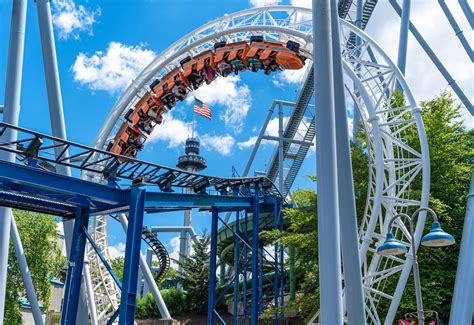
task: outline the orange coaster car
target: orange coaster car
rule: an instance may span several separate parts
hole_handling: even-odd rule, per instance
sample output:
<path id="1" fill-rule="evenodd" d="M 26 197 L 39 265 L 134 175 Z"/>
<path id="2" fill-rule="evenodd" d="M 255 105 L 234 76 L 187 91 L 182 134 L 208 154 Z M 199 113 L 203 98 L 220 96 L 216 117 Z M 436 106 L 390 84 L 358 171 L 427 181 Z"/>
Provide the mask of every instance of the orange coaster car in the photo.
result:
<path id="1" fill-rule="evenodd" d="M 143 149 L 144 143 L 146 141 L 146 137 L 141 130 L 135 127 L 130 127 L 126 121 L 119 130 L 116 135 L 113 143 L 109 144 L 107 151 L 118 154 L 134 158 L 136 157 L 137 153 Z M 126 160 L 122 158 L 118 158 L 120 164 Z"/>
<path id="2" fill-rule="evenodd" d="M 195 90 L 201 86 L 204 81 L 206 84 L 210 84 L 217 76 L 215 71 L 216 69 L 213 52 L 209 50 L 198 55 L 192 58 L 188 56 L 180 62 L 184 72 L 182 73 L 194 90 Z"/>
<path id="3" fill-rule="evenodd" d="M 177 67 L 166 75 L 161 81 L 157 80 L 150 85 L 151 90 L 155 93 L 156 97 L 169 109 L 172 109 L 178 100 L 183 101 L 190 89 L 189 83 L 180 70 L 179 67 Z"/>
<path id="4" fill-rule="evenodd" d="M 252 71 L 257 71 L 259 67 L 264 70 L 268 74 L 277 69 L 288 70 L 294 70 L 302 68 L 304 65 L 304 61 L 297 53 L 300 45 L 295 42 L 289 41 L 286 48 L 283 44 L 276 42 L 266 41 L 260 36 L 251 37 L 250 49 L 244 54 L 243 59 L 248 62 L 248 64 Z"/>
<path id="5" fill-rule="evenodd" d="M 231 72 L 237 73 L 244 70 L 248 67 L 243 59 L 244 54 L 249 50 L 249 45 L 244 41 L 242 42 L 238 42 L 225 45 L 224 41 L 214 44 L 215 49 L 214 60 L 220 74 L 226 76 Z"/>
<path id="6" fill-rule="evenodd" d="M 156 99 L 154 94 L 148 92 L 142 97 L 136 105 L 134 109 L 130 109 L 128 113 L 125 115 L 125 119 L 130 122 L 133 126 L 137 127 L 148 134 L 150 134 L 156 124 L 161 124 L 163 118 L 162 115 L 166 110 L 159 100 Z"/>

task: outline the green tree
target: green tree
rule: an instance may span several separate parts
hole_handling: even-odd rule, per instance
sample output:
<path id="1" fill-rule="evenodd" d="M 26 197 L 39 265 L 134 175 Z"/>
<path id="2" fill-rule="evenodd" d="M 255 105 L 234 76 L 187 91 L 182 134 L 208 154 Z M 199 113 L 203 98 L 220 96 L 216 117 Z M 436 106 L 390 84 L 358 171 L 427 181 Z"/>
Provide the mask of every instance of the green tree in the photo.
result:
<path id="1" fill-rule="evenodd" d="M 57 234 L 56 223 L 53 216 L 22 211 L 14 210 L 14 216 L 16 223 L 24 249 L 26 258 L 38 299 L 42 303 L 43 308 L 47 310 L 51 293 L 50 281 L 54 277 L 61 278 L 61 270 L 65 263 L 65 258 L 61 255 L 61 251 L 57 241 Z M 13 243 L 11 243 L 9 249 L 8 269 L 7 280 L 5 309 L 4 324 L 22 324 L 20 309 L 19 297 L 26 297 L 18 262 L 13 247 Z"/>
<path id="2" fill-rule="evenodd" d="M 317 196 L 314 190 L 298 190 L 293 195 L 294 208 L 284 209 L 284 218 L 289 221 L 289 227 L 283 231 L 275 230 L 261 232 L 262 239 L 274 242 L 279 242 L 286 247 L 292 246 L 295 250 L 296 284 L 296 289 L 298 292 L 295 302 L 290 306 L 298 308 L 298 314 L 303 318 L 311 317 L 318 309 L 319 304 L 318 289 L 319 285 L 318 276 L 317 228 Z M 314 176 L 309 178 L 314 180 Z M 269 315 L 274 313 L 270 311 Z"/>
<path id="3" fill-rule="evenodd" d="M 210 267 L 209 263 L 210 259 L 210 254 L 209 250 L 210 244 L 210 238 L 205 231 L 200 238 L 193 242 L 192 246 L 194 253 L 188 257 L 185 255 L 183 262 L 178 262 L 184 272 L 178 275 L 178 281 L 181 283 L 186 294 L 186 300 L 190 310 L 198 313 L 205 314 L 207 311 L 207 305 L 209 285 L 209 277 Z"/>
<path id="4" fill-rule="evenodd" d="M 123 278 L 124 261 L 124 257 L 120 256 L 111 260 L 110 267 L 111 265 L 112 269 L 121 282 Z"/>
<path id="5" fill-rule="evenodd" d="M 422 247 L 418 252 L 423 297 L 425 310 L 434 310 L 439 312 L 442 320 L 448 321 L 451 302 L 465 210 L 465 200 L 468 190 L 474 154 L 474 131 L 465 129 L 462 123 L 459 105 L 456 105 L 455 100 L 448 92 L 443 92 L 436 98 L 421 103 L 421 112 L 427 136 L 430 156 L 431 180 L 429 205 L 438 213 L 444 229 L 455 236 L 457 243 L 452 247 L 432 249 Z M 362 133 L 358 137 L 359 141 L 353 145 L 353 158 L 354 179 L 359 216 L 365 200 L 365 194 L 362 189 L 358 198 L 357 188 L 366 189 L 367 178 L 363 171 L 367 171 L 368 167 L 365 139 Z M 410 276 L 398 310 L 398 316 L 403 317 L 404 313 L 416 311 L 415 290 L 412 276 Z M 408 145 L 420 151 L 419 135 L 414 130 L 406 131 L 403 135 Z M 409 197 L 419 197 L 421 192 L 421 179 L 419 178 L 412 184 Z M 398 279 L 393 276 L 386 285 L 387 291 L 394 290 Z M 387 311 L 389 302 L 382 299 L 378 307 L 382 314 Z M 396 94 L 393 105 L 404 106 L 404 99 L 400 94 Z M 429 229 L 432 220 L 427 219 L 425 234 Z"/>
<path id="6" fill-rule="evenodd" d="M 425 310 L 437 310 L 444 321 L 448 321 L 454 285 L 459 249 L 466 206 L 465 199 L 468 193 L 471 172 L 473 168 L 472 161 L 474 154 L 474 130 L 467 131 L 462 122 L 460 111 L 460 105 L 456 105 L 455 100 L 448 92 L 443 92 L 437 98 L 420 103 L 429 146 L 431 171 L 430 206 L 438 213 L 444 229 L 455 236 L 457 243 L 450 247 L 434 249 L 422 248 L 418 252 Z M 416 306 L 413 280 L 410 278 L 399 309 L 400 314 L 416 310 Z M 407 136 L 408 141 L 414 148 L 419 142 L 416 135 Z M 418 193 L 421 189 L 421 179 L 413 187 L 412 191 Z M 425 227 L 425 233 L 429 230 L 431 219 Z"/>

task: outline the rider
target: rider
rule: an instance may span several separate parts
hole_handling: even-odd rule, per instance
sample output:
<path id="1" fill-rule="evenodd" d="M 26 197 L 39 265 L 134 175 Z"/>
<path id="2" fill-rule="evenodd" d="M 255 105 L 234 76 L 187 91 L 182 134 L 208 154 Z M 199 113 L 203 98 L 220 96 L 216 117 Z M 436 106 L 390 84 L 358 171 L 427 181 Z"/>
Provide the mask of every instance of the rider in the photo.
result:
<path id="1" fill-rule="evenodd" d="M 174 78 L 175 84 L 172 89 L 172 92 L 176 98 L 177 98 L 181 101 L 184 100 L 185 97 L 187 93 L 187 88 L 179 78 L 178 76 L 174 76 L 176 77 Z"/>
<path id="2" fill-rule="evenodd" d="M 176 102 L 176 99 L 174 95 L 168 88 L 168 84 L 166 82 L 163 86 L 163 95 L 161 96 L 161 100 L 166 104 L 169 109 L 172 109 L 174 106 Z"/>
<path id="3" fill-rule="evenodd" d="M 238 75 L 239 71 L 242 71 L 246 69 L 246 67 L 242 60 L 241 55 L 239 52 L 234 60 L 231 60 L 230 64 L 233 72 L 236 74 L 234 75 Z"/>
<path id="4" fill-rule="evenodd" d="M 217 68 L 219 73 L 224 77 L 227 77 L 232 71 L 231 66 L 224 60 L 223 60 L 217 64 Z"/>
<path id="5" fill-rule="evenodd" d="M 248 58 L 249 68 L 250 66 L 251 71 L 256 72 L 261 69 L 262 65 L 262 64 L 259 58 L 259 54 L 256 54 L 254 57 Z"/>
<path id="6" fill-rule="evenodd" d="M 206 84 L 210 84 L 216 77 L 216 72 L 209 66 L 211 65 L 206 64 L 204 69 L 203 73 L 205 80 Z"/>
<path id="7" fill-rule="evenodd" d="M 271 58 L 264 60 L 263 64 L 264 72 L 267 75 L 271 74 L 271 72 L 275 71 L 279 68 L 274 58 Z"/>

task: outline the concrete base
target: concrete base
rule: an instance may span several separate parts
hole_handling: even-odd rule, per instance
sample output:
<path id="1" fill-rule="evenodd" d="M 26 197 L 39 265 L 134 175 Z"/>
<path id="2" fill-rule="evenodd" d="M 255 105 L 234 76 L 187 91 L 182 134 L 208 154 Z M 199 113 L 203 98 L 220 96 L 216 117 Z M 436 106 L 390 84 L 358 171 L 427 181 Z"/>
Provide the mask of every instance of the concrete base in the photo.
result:
<path id="1" fill-rule="evenodd" d="M 230 315 L 234 315 L 234 303 L 235 302 L 231 301 L 227 304 L 227 311 Z M 242 316 L 243 314 L 243 306 L 242 302 L 238 302 L 238 305 L 237 310 L 238 316 Z"/>

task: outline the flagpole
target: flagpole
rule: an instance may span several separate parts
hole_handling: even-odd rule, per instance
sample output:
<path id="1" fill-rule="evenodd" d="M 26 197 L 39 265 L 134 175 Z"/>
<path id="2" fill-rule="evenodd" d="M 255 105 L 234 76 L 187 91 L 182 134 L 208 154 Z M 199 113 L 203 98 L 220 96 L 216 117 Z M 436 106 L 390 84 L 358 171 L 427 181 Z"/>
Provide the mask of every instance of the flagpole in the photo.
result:
<path id="1" fill-rule="evenodd" d="M 192 129 L 192 138 L 194 139 L 195 123 L 196 123 L 195 116 L 194 103 L 193 106 L 193 114 Z M 196 97 L 193 98 L 196 100 Z"/>

